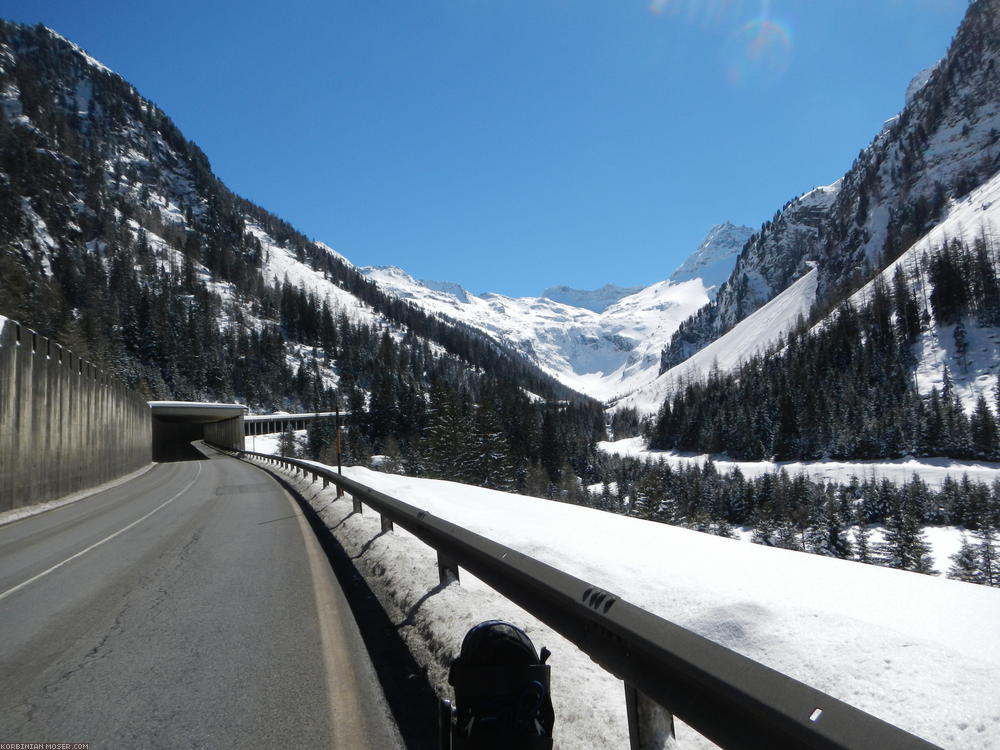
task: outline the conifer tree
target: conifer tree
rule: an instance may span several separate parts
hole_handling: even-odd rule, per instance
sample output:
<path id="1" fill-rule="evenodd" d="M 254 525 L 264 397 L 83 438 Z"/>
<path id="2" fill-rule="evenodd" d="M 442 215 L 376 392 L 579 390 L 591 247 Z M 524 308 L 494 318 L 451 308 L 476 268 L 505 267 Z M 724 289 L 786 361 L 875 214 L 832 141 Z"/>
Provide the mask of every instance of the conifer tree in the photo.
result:
<path id="1" fill-rule="evenodd" d="M 887 566 L 922 573 L 934 573 L 930 553 L 930 549 L 921 527 L 922 520 L 918 510 L 904 493 L 897 493 L 893 498 L 885 523 L 884 539 L 879 546 L 879 553 Z"/>
<path id="2" fill-rule="evenodd" d="M 490 399 L 479 404 L 476 410 L 468 445 L 471 477 L 473 482 L 483 487 L 511 492 L 515 490 L 517 485 L 516 463 L 507 438 L 497 418 L 495 405 Z"/>
<path id="3" fill-rule="evenodd" d="M 873 561 L 869 540 L 870 533 L 866 524 L 862 520 L 854 527 L 854 539 L 855 559 L 859 562 L 866 563 L 872 563 Z"/>
<path id="4" fill-rule="evenodd" d="M 958 551 L 951 556 L 952 564 L 947 575 L 951 578 L 971 583 L 981 583 L 983 578 L 982 574 L 979 568 L 977 550 L 964 533 L 961 538 L 961 545 Z"/>

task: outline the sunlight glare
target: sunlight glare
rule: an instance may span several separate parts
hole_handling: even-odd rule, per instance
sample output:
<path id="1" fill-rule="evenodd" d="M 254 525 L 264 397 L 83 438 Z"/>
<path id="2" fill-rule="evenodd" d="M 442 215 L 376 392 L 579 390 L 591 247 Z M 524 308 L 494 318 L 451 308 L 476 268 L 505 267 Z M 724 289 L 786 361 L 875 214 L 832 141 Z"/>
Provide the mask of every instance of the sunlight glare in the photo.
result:
<path id="1" fill-rule="evenodd" d="M 706 28 L 719 27 L 734 17 L 741 15 L 743 6 L 743 0 L 651 0 L 648 10 L 657 15 L 682 16 L 686 21 Z"/>
<path id="2" fill-rule="evenodd" d="M 727 81 L 734 86 L 767 87 L 781 79 L 790 66 L 792 50 L 792 36 L 787 26 L 774 20 L 761 19 L 748 22 L 731 36 L 724 49 L 724 61 Z"/>

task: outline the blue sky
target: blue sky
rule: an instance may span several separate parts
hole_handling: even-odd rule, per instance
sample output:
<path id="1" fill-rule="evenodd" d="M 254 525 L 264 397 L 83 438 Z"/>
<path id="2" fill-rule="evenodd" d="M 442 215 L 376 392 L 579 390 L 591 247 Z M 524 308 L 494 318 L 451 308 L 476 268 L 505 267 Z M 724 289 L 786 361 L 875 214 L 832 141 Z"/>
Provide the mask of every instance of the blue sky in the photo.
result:
<path id="1" fill-rule="evenodd" d="M 46 24 L 88 50 L 162 108 L 205 153 L 228 187 L 289 221 L 310 237 L 327 242 L 358 265 L 400 265 L 418 278 L 457 281 L 474 292 L 494 291 L 524 297 L 556 284 L 592 289 L 605 283 L 645 285 L 665 278 L 696 247 L 712 225 L 727 220 L 757 227 L 793 196 L 838 178 L 901 105 L 909 78 L 944 54 L 965 10 L 967 0 L 329 0 L 325 2 L 256 0 L 149 3 L 119 0 L 2 0 L 0 15 L 19 22 Z"/>

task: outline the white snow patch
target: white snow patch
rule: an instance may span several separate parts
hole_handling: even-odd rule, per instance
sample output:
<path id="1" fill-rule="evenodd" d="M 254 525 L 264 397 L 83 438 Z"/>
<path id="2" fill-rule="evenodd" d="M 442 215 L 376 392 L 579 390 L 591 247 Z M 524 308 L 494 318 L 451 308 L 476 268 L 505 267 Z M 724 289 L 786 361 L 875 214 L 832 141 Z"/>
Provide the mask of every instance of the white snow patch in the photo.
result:
<path id="1" fill-rule="evenodd" d="M 272 455 L 278 455 L 281 453 L 279 443 L 282 433 L 267 433 L 269 434 L 251 435 L 245 437 L 245 449 L 253 452 L 264 453 Z M 307 438 L 307 430 L 295 430 L 293 433 L 296 444 L 303 444 Z"/>
<path id="2" fill-rule="evenodd" d="M 1000 478 L 1000 463 L 981 461 L 966 461 L 942 457 L 928 458 L 907 457 L 898 459 L 843 461 L 828 459 L 813 461 L 740 461 L 721 455 L 698 454 L 689 452 L 650 450 L 641 436 L 614 441 L 597 442 L 597 449 L 611 455 L 644 459 L 648 461 L 664 461 L 672 467 L 701 466 L 710 459 L 720 473 L 725 474 L 738 468 L 745 477 L 752 479 L 768 473 L 776 473 L 783 470 L 792 475 L 803 474 L 817 482 L 849 483 L 851 478 L 880 480 L 884 478 L 898 484 L 903 484 L 918 475 L 929 487 L 940 487 L 949 476 L 958 482 L 966 475 L 971 481 L 989 484 Z"/>
<path id="3" fill-rule="evenodd" d="M 94 58 L 83 49 L 76 44 L 69 40 L 50 28 L 46 27 L 47 31 L 53 36 L 67 44 L 75 51 L 83 57 L 88 64 L 104 72 L 113 73 L 109 68 L 99 61 Z"/>

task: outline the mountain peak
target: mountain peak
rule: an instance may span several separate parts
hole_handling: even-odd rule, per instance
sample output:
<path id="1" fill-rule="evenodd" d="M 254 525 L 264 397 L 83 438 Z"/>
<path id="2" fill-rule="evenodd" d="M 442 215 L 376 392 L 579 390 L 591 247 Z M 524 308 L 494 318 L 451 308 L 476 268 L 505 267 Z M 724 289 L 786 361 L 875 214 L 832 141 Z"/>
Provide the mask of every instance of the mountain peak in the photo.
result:
<path id="1" fill-rule="evenodd" d="M 420 298 L 424 293 L 421 289 L 449 295 L 464 303 L 469 301 L 469 293 L 465 288 L 455 282 L 426 280 L 417 280 L 403 269 L 392 265 L 363 267 L 358 270 L 367 278 L 393 290 L 396 295 L 410 299 Z"/>
<path id="2" fill-rule="evenodd" d="M 706 287 L 718 287 L 728 278 L 744 245 L 753 233 L 753 229 L 746 226 L 738 226 L 728 221 L 712 227 L 699 247 L 674 272 L 670 277 L 670 282 L 679 283 L 700 277 Z"/>

